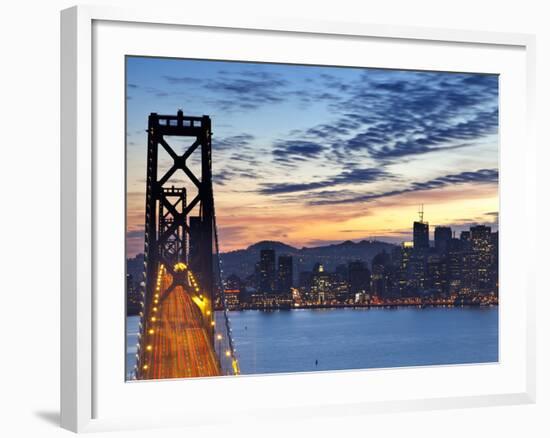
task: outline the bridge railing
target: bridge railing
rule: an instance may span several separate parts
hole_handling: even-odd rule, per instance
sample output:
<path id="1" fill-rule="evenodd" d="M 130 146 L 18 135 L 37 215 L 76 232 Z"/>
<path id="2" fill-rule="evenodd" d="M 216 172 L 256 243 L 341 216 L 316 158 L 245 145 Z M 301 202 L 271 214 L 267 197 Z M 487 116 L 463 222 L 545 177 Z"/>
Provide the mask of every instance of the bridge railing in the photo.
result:
<path id="1" fill-rule="evenodd" d="M 214 347 L 220 363 L 221 370 L 223 375 L 234 375 L 239 374 L 239 369 L 234 346 L 233 343 L 229 319 L 227 315 L 226 309 L 215 311 L 215 316 L 216 328 L 214 338 Z"/>

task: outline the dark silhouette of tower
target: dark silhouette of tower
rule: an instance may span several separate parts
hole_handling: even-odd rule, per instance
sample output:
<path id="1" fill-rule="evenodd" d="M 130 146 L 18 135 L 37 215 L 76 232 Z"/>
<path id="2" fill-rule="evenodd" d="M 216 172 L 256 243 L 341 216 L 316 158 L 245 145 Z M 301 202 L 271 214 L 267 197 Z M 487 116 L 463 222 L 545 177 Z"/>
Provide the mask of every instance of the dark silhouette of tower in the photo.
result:
<path id="1" fill-rule="evenodd" d="M 293 260 L 292 256 L 286 255 L 282 255 L 278 257 L 277 287 L 278 291 L 281 293 L 289 293 L 292 286 L 293 280 Z"/>
<path id="2" fill-rule="evenodd" d="M 413 226 L 413 244 L 415 250 L 425 250 L 429 248 L 429 227 L 428 223 L 414 221 Z"/>
<path id="3" fill-rule="evenodd" d="M 260 292 L 265 293 L 273 293 L 275 289 L 276 280 L 275 261 L 275 251 L 272 249 L 265 249 L 260 251 L 260 262 L 259 266 L 260 274 L 260 283 L 259 281 Z"/>
<path id="4" fill-rule="evenodd" d="M 416 252 L 423 251 L 429 249 L 429 224 L 424 221 L 424 217 L 423 204 L 419 212 L 419 221 L 415 221 L 413 224 L 413 240 L 414 248 Z"/>
<path id="5" fill-rule="evenodd" d="M 364 262 L 360 260 L 356 260 L 358 261 L 353 261 L 348 264 L 349 285 L 350 293 L 354 294 L 362 292 L 367 294 L 370 290 L 371 274 L 368 268 Z"/>
<path id="6" fill-rule="evenodd" d="M 450 227 L 442 226 L 435 227 L 434 235 L 435 247 L 436 251 L 440 254 L 444 254 L 448 251 L 451 239 L 452 239 L 452 231 Z"/>

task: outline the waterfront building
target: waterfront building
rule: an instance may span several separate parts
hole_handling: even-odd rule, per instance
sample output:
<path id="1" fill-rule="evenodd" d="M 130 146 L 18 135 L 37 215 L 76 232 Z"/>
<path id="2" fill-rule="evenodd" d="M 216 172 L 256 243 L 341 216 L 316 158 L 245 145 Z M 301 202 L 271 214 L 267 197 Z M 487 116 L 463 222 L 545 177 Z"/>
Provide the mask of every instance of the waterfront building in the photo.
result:
<path id="1" fill-rule="evenodd" d="M 471 246 L 474 259 L 474 266 L 472 275 L 474 283 L 474 288 L 480 292 L 488 293 L 493 290 L 491 282 L 492 246 L 491 230 L 490 226 L 480 225 L 470 227 L 471 242 Z"/>
<path id="2" fill-rule="evenodd" d="M 293 285 L 293 260 L 292 256 L 286 255 L 282 255 L 278 257 L 277 285 L 278 293 L 289 294 Z"/>
<path id="3" fill-rule="evenodd" d="M 456 238 L 452 238 L 449 244 L 449 250 L 447 254 L 447 266 L 448 284 L 449 292 L 451 295 L 460 293 L 462 286 L 462 241 Z"/>
<path id="4" fill-rule="evenodd" d="M 349 292 L 353 295 L 360 293 L 370 293 L 371 274 L 368 268 L 364 262 L 360 260 L 356 260 L 348 264 L 348 272 Z"/>
<path id="5" fill-rule="evenodd" d="M 413 254 L 414 247 L 412 242 L 403 242 L 400 249 L 399 253 L 399 257 L 397 261 L 397 271 L 396 275 L 397 279 L 398 291 L 401 296 L 407 295 L 409 288 L 409 278 L 408 274 L 410 261 Z"/>
<path id="6" fill-rule="evenodd" d="M 272 249 L 265 249 L 260 252 L 259 272 L 260 276 L 259 283 L 259 292 L 269 294 L 275 291 L 276 280 L 275 259 L 275 251 Z"/>
<path id="7" fill-rule="evenodd" d="M 328 272 L 325 272 L 322 264 L 317 263 L 314 268 L 313 273 L 312 283 L 311 290 L 311 295 L 314 301 L 319 304 L 326 304 L 334 299 L 334 294 L 331 288 L 332 287 L 331 276 Z"/>
<path id="8" fill-rule="evenodd" d="M 241 303 L 240 299 L 240 295 L 241 293 L 240 289 L 225 289 L 225 296 L 227 307 L 230 310 L 238 309 Z"/>
<path id="9" fill-rule="evenodd" d="M 440 296 L 446 296 L 448 293 L 448 266 L 447 257 L 438 254 L 428 255 L 426 267 L 427 271 L 427 282 L 426 286 L 428 291 L 433 295 Z"/>
<path id="10" fill-rule="evenodd" d="M 135 285 L 133 277 L 131 274 L 126 274 L 126 282 L 127 304 L 127 315 L 137 315 L 141 309 L 141 295 L 138 287 Z"/>
<path id="11" fill-rule="evenodd" d="M 391 283 L 390 276 L 392 269 L 392 263 L 390 255 L 384 251 L 375 256 L 372 261 L 371 268 L 372 266 L 371 285 L 371 291 L 374 296 L 385 297 L 391 292 Z"/>

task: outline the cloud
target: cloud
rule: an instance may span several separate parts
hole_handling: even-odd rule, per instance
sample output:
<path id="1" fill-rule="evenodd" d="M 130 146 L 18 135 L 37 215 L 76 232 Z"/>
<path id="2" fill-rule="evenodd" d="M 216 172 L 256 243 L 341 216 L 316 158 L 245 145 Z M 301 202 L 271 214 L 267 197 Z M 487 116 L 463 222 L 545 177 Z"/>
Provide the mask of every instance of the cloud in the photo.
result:
<path id="1" fill-rule="evenodd" d="M 364 133 L 358 135 L 343 144 L 346 149 L 365 149 L 371 157 L 381 160 L 382 159 L 403 157 L 437 151 L 461 148 L 472 145 L 472 143 L 454 143 L 458 141 L 472 141 L 484 136 L 496 133 L 496 129 L 498 125 L 498 110 L 480 112 L 468 120 L 422 130 L 416 129 L 417 125 L 406 126 L 404 123 L 399 127 L 388 126 L 388 124 L 381 124 L 374 128 L 370 128 Z M 415 134 L 396 141 L 398 130 L 409 132 Z"/>
<path id="2" fill-rule="evenodd" d="M 275 148 L 272 151 L 272 155 L 274 156 L 276 161 L 284 161 L 312 159 L 319 157 L 324 148 L 322 145 L 314 142 L 295 140 L 288 140 L 286 141 L 280 141 L 275 144 Z"/>
<path id="3" fill-rule="evenodd" d="M 498 183 L 498 169 L 482 169 L 472 172 L 462 172 L 458 174 L 453 174 L 447 175 L 423 182 L 414 182 L 408 188 L 392 190 L 378 193 L 370 193 L 344 198 L 311 200 L 309 204 L 316 205 L 347 204 L 362 202 L 366 202 L 377 199 L 395 196 L 407 193 L 437 189 L 457 184 L 472 183 Z"/>
<path id="4" fill-rule="evenodd" d="M 331 178 L 321 180 L 307 183 L 289 183 L 267 184 L 263 184 L 261 189 L 258 191 L 260 194 L 269 195 L 298 192 L 323 188 L 329 188 L 337 185 L 350 184 L 364 184 L 379 180 L 383 178 L 390 178 L 391 176 L 385 170 L 377 168 L 367 168 L 359 169 L 346 170 Z"/>
<path id="5" fill-rule="evenodd" d="M 212 141 L 212 145 L 215 150 L 225 150 L 229 149 L 233 150 L 240 151 L 246 146 L 250 145 L 250 143 L 254 140 L 254 136 L 246 133 L 242 133 L 242 134 L 231 136 L 219 138 L 213 137 Z"/>
<path id="6" fill-rule="evenodd" d="M 254 72 L 245 70 L 235 74 L 229 74 L 226 72 L 216 79 L 212 79 L 204 82 L 204 88 L 211 92 L 219 93 L 221 97 L 217 97 L 212 100 L 221 110 L 226 111 L 234 109 L 249 110 L 256 109 L 263 105 L 283 102 L 285 99 L 281 91 L 288 85 L 288 81 L 275 74 L 268 72 Z"/>
<path id="7" fill-rule="evenodd" d="M 186 76 L 178 76 L 164 75 L 163 78 L 164 79 L 170 84 L 194 84 L 203 82 L 203 80 L 199 78 Z"/>
<path id="8" fill-rule="evenodd" d="M 395 162 L 405 157 L 439 151 L 468 147 L 476 144 L 479 140 L 498 133 L 498 77 L 494 75 L 427 72 L 386 71 L 366 69 L 357 81 L 348 83 L 344 98 L 330 105 L 335 117 L 331 123 L 322 123 L 302 130 L 301 137 L 314 142 L 331 142 L 334 155 L 340 162 L 350 163 L 350 157 L 359 156 L 363 158 L 367 156 L 381 163 Z M 294 132 L 294 138 L 301 134 Z"/>
<path id="9" fill-rule="evenodd" d="M 235 175 L 234 173 L 228 170 L 221 170 L 223 171 L 214 172 L 212 175 L 213 182 L 216 184 L 224 186 L 227 182 L 231 180 Z"/>

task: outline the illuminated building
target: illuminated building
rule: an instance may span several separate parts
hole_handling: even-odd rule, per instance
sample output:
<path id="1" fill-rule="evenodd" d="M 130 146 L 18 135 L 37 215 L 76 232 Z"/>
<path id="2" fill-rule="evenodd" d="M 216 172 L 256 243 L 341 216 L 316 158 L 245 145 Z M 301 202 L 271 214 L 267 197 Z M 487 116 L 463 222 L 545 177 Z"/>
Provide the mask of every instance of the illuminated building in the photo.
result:
<path id="1" fill-rule="evenodd" d="M 492 246 L 491 228 L 483 225 L 470 227 L 471 241 L 471 246 L 474 258 L 474 265 L 472 274 L 474 281 L 474 288 L 479 291 L 487 293 L 493 290 L 491 282 Z"/>
<path id="2" fill-rule="evenodd" d="M 325 272 L 322 264 L 317 263 L 314 268 L 312 281 L 311 292 L 312 298 L 319 304 L 324 304 L 332 300 L 334 296 L 331 290 L 331 275 L 327 272 Z"/>
<path id="3" fill-rule="evenodd" d="M 373 258 L 371 266 L 372 267 L 371 284 L 372 288 L 371 288 L 373 296 L 383 297 L 388 295 L 391 285 L 390 279 L 391 267 L 391 257 L 385 251 L 378 254 Z"/>
<path id="4" fill-rule="evenodd" d="M 430 293 L 440 296 L 448 295 L 448 266 L 446 257 L 438 255 L 430 255 L 427 260 L 426 268 L 427 272 L 426 279 L 427 277 L 426 286 Z"/>
<path id="5" fill-rule="evenodd" d="M 456 294 L 460 292 L 462 285 L 462 241 L 453 237 L 449 244 L 449 249 L 447 255 L 447 264 L 448 286 L 450 294 Z"/>
<path id="6" fill-rule="evenodd" d="M 403 242 L 400 252 L 400 257 L 398 261 L 398 268 L 397 272 L 398 278 L 397 277 L 398 289 L 400 295 L 404 296 L 408 293 L 409 287 L 409 278 L 408 274 L 410 261 L 413 253 L 413 242 Z"/>
<path id="7" fill-rule="evenodd" d="M 127 305 L 127 315 L 136 315 L 140 312 L 141 308 L 141 297 L 139 292 L 139 288 L 134 286 L 133 276 L 130 274 L 126 274 L 126 283 Z"/>
<path id="8" fill-rule="evenodd" d="M 231 310 L 234 309 L 238 308 L 240 304 L 240 289 L 225 289 L 225 297 L 227 304 L 227 308 Z"/>

